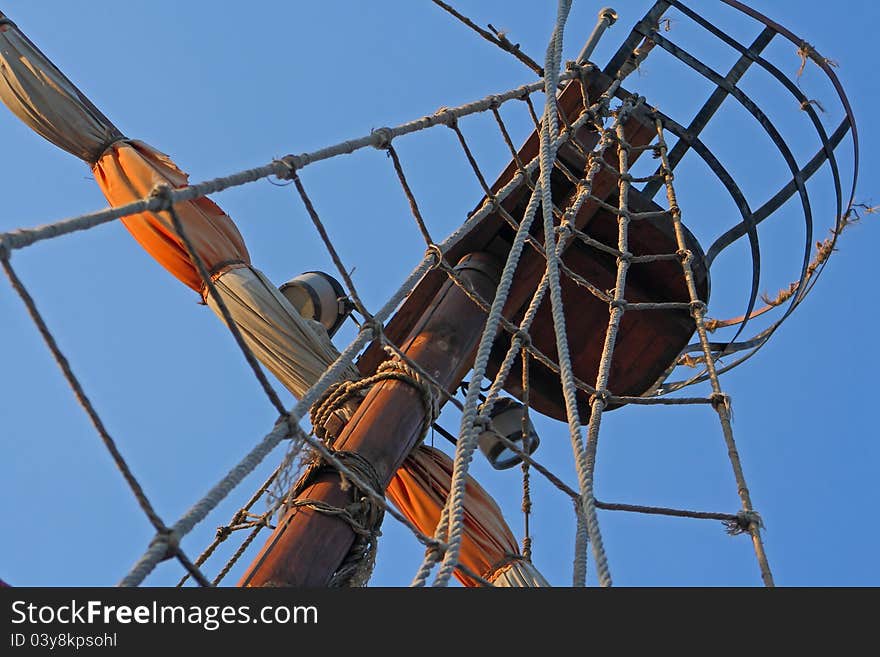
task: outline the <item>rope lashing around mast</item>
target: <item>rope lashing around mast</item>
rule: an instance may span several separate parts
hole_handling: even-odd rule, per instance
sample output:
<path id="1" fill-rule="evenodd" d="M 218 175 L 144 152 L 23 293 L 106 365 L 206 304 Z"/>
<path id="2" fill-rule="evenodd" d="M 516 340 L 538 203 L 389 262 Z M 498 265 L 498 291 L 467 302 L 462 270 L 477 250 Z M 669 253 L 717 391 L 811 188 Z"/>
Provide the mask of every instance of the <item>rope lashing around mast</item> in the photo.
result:
<path id="1" fill-rule="evenodd" d="M 315 434 L 322 439 L 336 457 L 369 484 L 372 491 L 383 491 L 382 482 L 369 461 L 355 452 L 332 450 L 336 435 L 327 431 L 327 423 L 336 413 L 343 413 L 342 424 L 350 418 L 350 413 L 371 387 L 386 381 L 400 381 L 418 390 L 425 409 L 425 417 L 420 432 L 419 443 L 423 440 L 429 428 L 439 415 L 438 396 L 432 385 L 426 382 L 416 369 L 400 359 L 393 358 L 381 364 L 374 375 L 351 381 L 344 381 L 331 385 L 310 409 L 310 417 Z M 330 581 L 330 587 L 361 587 L 366 585 L 374 568 L 384 509 L 350 482 L 344 473 L 340 473 L 342 490 L 355 490 L 353 501 L 343 508 L 333 506 L 323 501 L 297 497 L 319 473 L 331 467 L 320 454 L 316 454 L 297 483 L 290 491 L 281 508 L 282 514 L 296 508 L 308 508 L 314 511 L 336 517 L 349 525 L 356 535 L 354 543 Z"/>
<path id="2" fill-rule="evenodd" d="M 601 584 L 611 584 L 594 508 L 686 515 L 669 509 L 604 504 L 594 499 L 592 485 L 596 442 L 602 409 L 609 403 L 710 403 L 719 415 L 744 508 L 737 515 L 692 513 L 691 517 L 721 517 L 730 534 L 750 533 L 766 583 L 773 584 L 759 532 L 764 523 L 752 508 L 730 426 L 730 399 L 719 388 L 714 355 L 704 333 L 727 324 L 705 318 L 705 304 L 694 296 L 690 261 L 681 259 L 691 298 L 685 305 L 697 324 L 703 355 L 686 363 L 707 367 L 714 391 L 708 400 L 623 398 L 612 395 L 605 386 L 617 323 L 624 312 L 647 309 L 648 304 L 628 303 L 622 295 L 628 265 L 653 259 L 673 259 L 677 254 L 634 256 L 626 251 L 626 222 L 651 213 L 635 213 L 625 206 L 629 184 L 662 178 L 666 182 L 671 214 L 679 238 L 681 226 L 661 124 L 657 124 L 659 144 L 651 147 L 664 162 L 654 177 L 631 177 L 625 157 L 633 150 L 622 138 L 622 120 L 631 107 L 629 98 L 614 112 L 608 106 L 626 72 L 634 70 L 654 44 L 646 36 L 601 101 L 590 108 L 584 94 L 585 112 L 573 122 L 556 111 L 554 93 L 562 79 L 584 78 L 587 66 L 570 66 L 567 74 L 559 75 L 561 36 L 571 2 L 562 0 L 545 63 L 545 80 L 392 128 L 379 128 L 367 136 L 196 185 L 159 188 L 155 194 L 114 208 L 36 228 L 0 233 L 0 261 L 77 396 L 157 532 L 146 553 L 123 583 L 138 584 L 160 560 L 174 556 L 202 585 L 207 582 L 197 569 L 214 548 L 210 547 L 193 565 L 180 548 L 180 540 L 283 440 L 291 439 L 292 454 L 304 445 L 311 446 L 315 467 L 339 470 L 345 489 L 352 490 L 353 502 L 341 510 L 313 500 L 299 500 L 290 504 L 335 515 L 351 526 L 357 536 L 354 548 L 334 577 L 334 584 L 363 585 L 370 574 L 385 500 L 371 465 L 304 434 L 298 423 L 308 409 L 316 435 L 325 438 L 333 415 L 343 420 L 370 386 L 384 380 L 399 380 L 419 390 L 427 414 L 421 437 L 437 415 L 437 391 L 405 358 L 385 362 L 374 376 L 332 384 L 347 377 L 356 354 L 372 339 L 386 341 L 382 323 L 425 272 L 442 268 L 456 284 L 462 285 L 444 259 L 444 248 L 494 210 L 518 232 L 505 272 L 513 270 L 524 246 L 546 250 L 547 270 L 531 303 L 535 308 L 549 289 L 557 339 L 565 343 L 565 318 L 561 313 L 560 272 L 608 303 L 611 312 L 602 369 L 594 387 L 573 378 L 566 344 L 560 344 L 558 366 L 532 347 L 528 332 L 534 313 L 531 306 L 520 326 L 515 326 L 484 302 L 494 332 L 499 327 L 514 334 L 510 350 L 526 353 L 560 374 L 567 407 L 577 389 L 591 391 L 592 414 L 586 446 L 567 408 L 580 491 L 566 490 L 575 501 L 577 524 L 575 586 L 583 582 L 588 535 L 595 553 Z M 185 243 L 187 236 L 172 204 L 204 197 L 208 193 L 272 176 L 292 178 L 319 232 L 366 320 L 354 341 L 310 383 L 293 411 L 285 410 L 255 362 L 252 347 L 237 333 L 236 340 L 281 419 L 258 445 L 175 524 L 168 527 L 158 518 L 73 374 L 68 363 L 8 261 L 13 250 L 139 212 L 167 212 Z M 368 146 L 388 151 L 429 252 L 378 313 L 367 314 L 297 175 L 301 167 Z M 482 207 L 439 246 L 432 240 L 391 143 L 394 138 L 441 124 L 453 129 L 487 197 Z M 480 431 L 510 367 L 506 358 L 482 407 L 469 393 L 464 409 L 452 491 L 433 540 L 407 525 L 429 549 L 424 566 L 429 568 L 443 559 L 435 584 L 444 585 L 460 550 L 461 488 L 473 449 L 474 436 Z M 491 109 L 514 156 L 519 172 L 493 195 L 457 123 L 459 118 Z M 565 142 L 584 154 L 574 131 L 592 123 L 602 137 L 599 147 L 587 155 L 590 169 L 579 182 L 575 203 L 562 214 L 551 202 L 548 176 L 553 166 L 571 179 L 575 176 L 557 164 L 555 150 Z M 618 258 L 618 285 L 611 291 L 596 290 L 566 267 L 560 256 L 572 237 Z M 527 164 L 520 161 L 498 113 L 499 105 L 513 99 L 524 100 L 540 134 L 540 155 Z M 615 249 L 589 237 L 569 220 L 586 199 L 619 216 L 619 246 Z M 249 513 L 254 498 L 217 532 L 220 541 L 239 528 L 253 530 L 232 560 L 240 556 L 260 529 L 267 526 L 286 496 L 280 496 L 265 514 Z M 589 194 L 594 166 L 610 170 L 619 179 L 620 203 L 615 207 Z M 205 288 L 227 324 L 234 324 L 221 285 L 211 286 L 213 273 L 188 242 L 187 251 L 206 282 Z M 523 183 L 532 189 L 532 199 L 520 224 L 499 205 L 506 195 Z M 834 241 L 817 243 L 817 257 L 807 269 L 805 284 L 830 255 Z M 547 239 L 543 245 L 527 233 L 541 205 Z M 803 66 L 809 57 L 821 65 L 836 65 L 804 42 L 799 51 Z M 536 115 L 529 94 L 543 89 L 547 99 L 542 123 Z M 616 168 L 602 160 L 605 147 L 617 145 L 620 165 Z M 554 481 L 528 454 L 522 453 L 524 474 L 529 466 Z M 791 287 L 775 299 L 765 299 L 769 306 L 778 305 L 799 291 Z M 528 478 L 524 480 L 523 510 L 527 519 L 531 503 Z M 503 559 L 483 576 L 491 580 L 510 563 Z M 527 525 L 522 557 L 530 557 L 530 538 Z M 493 29 L 498 39 L 489 39 L 504 49 L 506 40 Z M 423 566 L 416 582 L 424 583 L 427 572 Z M 229 571 L 229 563 L 213 584 Z M 272 479 L 257 493 L 264 494 Z"/>
<path id="3" fill-rule="evenodd" d="M 328 440 L 332 447 L 333 437 L 327 437 L 326 424 L 335 413 L 343 410 L 347 402 L 362 399 L 366 392 L 375 385 L 384 381 L 395 380 L 409 385 L 419 392 L 425 412 L 425 419 L 421 427 L 419 443 L 423 439 L 431 425 L 439 415 L 438 394 L 433 385 L 426 381 L 416 369 L 406 362 L 396 357 L 381 363 L 374 375 L 354 380 L 341 382 L 331 385 L 310 409 L 310 420 L 316 435 L 320 438 Z"/>
<path id="4" fill-rule="evenodd" d="M 316 512 L 333 516 L 348 524 L 356 536 L 353 544 L 329 583 L 329 587 L 366 587 L 375 564 L 381 525 L 384 515 L 384 508 L 373 501 L 366 491 L 362 491 L 342 474 L 342 489 L 352 491 L 352 501 L 343 508 L 333 506 L 321 500 L 297 497 L 320 473 L 328 470 L 337 471 L 334 467 L 320 457 L 311 463 L 297 484 L 290 492 L 289 501 L 284 505 L 292 509 L 308 508 Z M 362 480 L 367 482 L 373 491 L 382 490 L 382 483 L 370 462 L 356 452 L 344 451 L 333 451 L 334 456 Z"/>

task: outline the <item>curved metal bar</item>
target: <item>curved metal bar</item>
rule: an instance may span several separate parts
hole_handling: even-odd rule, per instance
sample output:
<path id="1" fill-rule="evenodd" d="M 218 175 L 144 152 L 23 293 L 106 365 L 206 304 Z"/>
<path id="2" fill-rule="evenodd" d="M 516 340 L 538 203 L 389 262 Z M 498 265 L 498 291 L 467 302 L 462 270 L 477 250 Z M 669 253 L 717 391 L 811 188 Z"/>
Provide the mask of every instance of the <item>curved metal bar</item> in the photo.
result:
<path id="1" fill-rule="evenodd" d="M 733 340 L 743 331 L 757 301 L 760 283 L 761 261 L 759 238 L 753 216 L 746 198 L 731 175 L 706 145 L 698 138 L 672 119 L 657 110 L 656 114 L 666 128 L 680 139 L 687 142 L 692 149 L 698 154 L 727 190 L 739 210 L 743 220 L 740 225 L 745 225 L 749 238 L 752 261 L 752 277 L 751 288 L 743 322 Z M 711 266 L 711 260 L 707 257 L 707 266 Z"/>
<path id="2" fill-rule="evenodd" d="M 841 217 L 843 213 L 843 195 L 838 165 L 835 154 L 827 133 L 818 116 L 807 98 L 794 82 L 779 69 L 761 56 L 754 46 L 747 48 L 715 26 L 704 18 L 677 0 L 671 0 L 671 5 L 680 11 L 720 40 L 740 52 L 742 56 L 750 58 L 769 73 L 787 89 L 797 100 L 801 109 L 806 112 L 818 134 L 831 168 L 837 202 L 837 216 Z M 710 263 L 717 251 L 712 255 L 714 244 L 707 253 Z M 775 33 L 779 33 L 771 26 L 765 26 L 763 33 L 769 30 Z M 769 213 L 755 222 L 760 223 Z M 792 194 L 795 189 L 793 185 L 791 189 Z"/>
<path id="3" fill-rule="evenodd" d="M 753 214 L 756 225 L 760 223 L 768 217 L 790 198 L 796 190 L 796 184 L 794 178 Z M 719 237 L 707 251 L 707 258 L 714 259 L 718 253 L 744 234 L 745 226 L 738 224 Z M 814 175 L 826 160 L 823 146 L 800 171 L 800 178 L 805 181 Z M 828 140 L 828 147 L 833 149 L 837 147 L 844 137 L 850 130 L 851 124 L 845 118 Z M 840 215 L 845 216 L 845 212 Z"/>
<path id="4" fill-rule="evenodd" d="M 836 200 L 836 226 L 839 227 L 843 211 L 843 196 L 838 165 L 834 153 L 834 148 L 830 145 L 827 133 L 818 116 L 807 98 L 794 82 L 772 64 L 760 56 L 760 51 L 754 46 L 747 48 L 677 0 L 670 0 L 673 6 L 716 37 L 739 52 L 742 57 L 746 57 L 757 63 L 785 87 L 797 100 L 801 109 L 807 113 L 822 144 L 822 148 L 831 169 Z M 804 286 L 805 268 L 798 282 L 798 290 L 781 319 L 785 319 L 794 309 L 812 286 Z M 734 242 L 729 231 L 711 246 L 707 253 L 707 260 L 710 266 L 713 260 L 724 247 L 717 248 L 722 242 L 725 247 Z M 750 306 L 743 315 L 730 321 L 731 324 L 739 323 L 739 329 L 729 342 L 734 343 L 742 333 L 752 314 L 754 300 L 750 299 Z M 751 218 L 739 225 L 738 238 L 745 233 L 744 228 L 752 228 L 769 215 L 769 213 L 760 218 Z M 775 28 L 766 24 L 764 29 L 756 42 L 766 33 L 777 34 Z M 793 184 L 790 192 L 782 202 L 791 196 L 797 187 Z M 812 240 L 807 237 L 807 250 L 811 249 Z M 767 312 L 771 307 L 765 306 L 759 313 Z M 720 88 L 713 94 L 713 98 L 719 92 Z M 730 82 L 730 74 L 726 78 Z"/>
<path id="5" fill-rule="evenodd" d="M 754 356 L 757 352 L 769 339 L 783 321 L 779 320 L 750 340 L 738 343 L 710 343 L 710 348 L 719 350 L 724 349 L 726 353 L 733 353 L 749 349 L 748 353 L 733 362 L 716 369 L 716 374 L 720 375 L 730 370 Z M 669 394 L 685 387 L 705 381 L 709 379 L 705 371 L 689 379 L 669 383 L 658 387 L 655 396 L 660 396 Z M 702 346 L 697 344 L 691 344 L 682 353 L 702 351 Z M 725 354 L 719 354 L 716 359 L 721 357 Z"/>
<path id="6" fill-rule="evenodd" d="M 655 43 L 708 79 L 717 86 L 724 87 L 762 126 L 782 155 L 792 174 L 803 207 L 805 227 L 805 238 L 801 272 L 799 276 L 798 293 L 793 295 L 783 316 L 774 325 L 774 329 L 792 312 L 803 295 L 805 281 L 810 261 L 813 237 L 813 220 L 809 196 L 804 182 L 800 175 L 800 170 L 791 151 L 773 124 L 758 106 L 743 92 L 735 86 L 730 85 L 719 74 L 661 35 L 655 32 L 649 36 Z M 737 336 L 742 332 L 743 327 L 741 323 Z M 744 321 L 748 320 L 748 314 L 745 314 Z"/>
<path id="7" fill-rule="evenodd" d="M 751 98 L 735 86 L 729 85 L 725 79 L 712 69 L 669 40 L 654 31 L 650 38 L 681 61 L 686 64 L 718 86 L 726 89 L 759 123 L 765 130 L 782 155 L 792 174 L 803 206 L 805 222 L 805 251 L 802 265 L 801 280 L 805 275 L 809 264 L 812 245 L 813 220 L 809 197 L 804 182 L 800 177 L 800 170 L 790 149 L 775 126 Z"/>
<path id="8" fill-rule="evenodd" d="M 669 118 L 657 113 L 664 126 L 681 140 L 674 149 L 677 164 L 689 148 L 694 148 L 727 189 L 742 215 L 742 221 L 718 237 L 707 251 L 707 259 L 710 264 L 722 250 L 744 235 L 749 234 L 753 256 L 753 286 L 748 309 L 743 316 L 730 322 L 740 324 L 736 334 L 730 341 L 709 343 L 716 356 L 749 350 L 744 356 L 719 369 L 718 373 L 726 372 L 749 358 L 757 352 L 812 288 L 826 263 L 822 263 L 807 277 L 812 247 L 813 216 L 805 184 L 828 160 L 835 192 L 837 215 L 831 240 L 836 241 L 840 230 L 854 203 L 859 161 L 858 135 L 851 106 L 836 75 L 811 46 L 786 29 L 736 0 L 721 1 L 764 25 L 764 29 L 751 48 L 747 48 L 677 0 L 659 0 L 635 27 L 627 40 L 605 69 L 613 75 L 613 65 L 621 66 L 641 38 L 650 39 L 715 84 L 716 89 L 687 130 Z M 727 95 L 733 95 L 762 126 L 783 156 L 792 174 L 792 179 L 754 213 L 749 211 L 747 200 L 723 167 L 690 129 L 701 131 Z M 786 202 L 797 191 L 803 207 L 806 232 L 804 260 L 796 291 L 782 316 L 750 340 L 736 341 L 749 319 L 757 315 L 752 313 L 757 294 L 754 271 L 761 266 L 755 255 L 756 227 Z M 782 137 L 756 104 L 736 86 L 731 77 L 738 66 L 742 69 L 738 79 L 749 65 L 743 58 L 758 64 L 787 89 L 807 114 L 822 144 L 821 149 L 803 168 L 799 168 Z M 760 51 L 776 33 L 808 52 L 811 59 L 827 74 L 837 92 L 847 117 L 829 137 L 815 110 L 798 86 L 775 66 L 759 55 Z M 740 53 L 741 57 L 726 79 L 658 33 L 658 18 L 671 5 Z M 853 172 L 850 196 L 844 211 L 842 180 L 835 151 L 850 128 L 853 132 Z M 703 372 L 690 379 L 660 387 L 656 394 L 664 394 L 707 378 Z M 643 191 L 653 196 L 659 188 L 648 183 Z M 693 351 L 699 345 L 690 345 L 682 353 Z"/>
<path id="9" fill-rule="evenodd" d="M 848 122 L 851 126 L 853 134 L 854 164 L 852 188 L 848 205 L 848 210 L 853 205 L 857 186 L 860 156 L 859 151 L 858 133 L 855 118 L 849 101 L 837 76 L 825 60 L 814 60 L 831 81 L 845 110 Z M 726 4 L 765 25 L 772 28 L 781 35 L 800 48 L 807 45 L 806 41 L 798 37 L 786 28 L 771 20 L 761 13 L 745 5 L 737 0 L 720 0 Z"/>
<path id="10" fill-rule="evenodd" d="M 722 180 L 738 207 L 742 216 L 742 223 L 749 235 L 752 263 L 752 284 L 745 311 L 738 330 L 730 341 L 735 341 L 745 329 L 756 304 L 760 282 L 760 251 L 758 247 L 758 238 L 751 212 L 743 195 L 732 179 L 718 162 L 717 169 L 704 154 L 703 158 Z M 691 147 L 692 142 L 696 139 L 729 95 L 728 88 L 717 85 L 714 91 L 698 112 L 667 158 L 673 170 Z M 725 79 L 730 86 L 736 85 L 753 63 L 760 59 L 759 55 L 769 44 L 777 32 L 766 26 L 748 48 L 736 42 L 741 55 L 737 62 L 732 66 Z M 661 184 L 659 179 L 644 185 L 642 192 L 653 199 Z M 694 13 L 674 0 L 673 5 L 687 15 Z M 699 16 L 694 15 L 714 30 L 719 31 Z M 717 163 L 716 158 L 704 147 L 705 152 Z M 707 256 L 707 266 L 711 267 L 712 259 Z M 719 176 L 722 170 L 725 177 Z"/>
<path id="11" fill-rule="evenodd" d="M 728 73 L 725 79 L 731 84 L 736 84 L 744 75 L 752 63 L 757 62 L 757 56 L 770 42 L 775 34 L 771 28 L 765 28 L 748 49 L 738 44 L 741 56 Z M 688 133 L 696 137 L 700 134 L 728 96 L 728 91 L 722 87 L 716 87 L 712 94 L 700 109 L 687 128 Z M 679 141 L 668 155 L 669 166 L 674 169 L 687 152 L 689 146 L 687 142 Z M 658 180 L 649 183 L 642 189 L 642 193 L 646 194 L 652 199 L 663 184 Z M 689 10 L 673 0 L 673 6 L 687 14 Z"/>
<path id="12" fill-rule="evenodd" d="M 776 66 L 760 56 L 760 50 L 756 49 L 754 44 L 748 48 L 722 31 L 704 18 L 677 0 L 671 0 L 673 6 L 710 32 L 717 38 L 741 53 L 743 57 L 748 57 L 769 73 L 787 89 L 798 101 L 800 108 L 807 113 L 817 132 L 829 158 L 840 199 L 838 203 L 838 214 L 842 213 L 842 190 L 840 186 L 839 172 L 833 148 L 829 148 L 829 139 L 826 131 L 818 115 L 805 95 L 795 83 Z M 779 33 L 773 26 L 765 26 L 764 32 L 771 30 L 775 33 Z"/>

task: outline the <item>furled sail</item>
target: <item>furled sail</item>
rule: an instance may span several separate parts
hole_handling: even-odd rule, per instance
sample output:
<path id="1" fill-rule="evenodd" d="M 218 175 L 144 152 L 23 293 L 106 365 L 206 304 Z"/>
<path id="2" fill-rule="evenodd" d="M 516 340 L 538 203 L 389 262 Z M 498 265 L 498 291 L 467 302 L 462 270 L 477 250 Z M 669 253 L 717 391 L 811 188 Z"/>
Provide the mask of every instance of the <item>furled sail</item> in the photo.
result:
<path id="1" fill-rule="evenodd" d="M 29 127 L 55 145 L 87 162 L 110 205 L 119 206 L 148 196 L 158 183 L 177 188 L 187 185 L 187 177 L 171 159 L 143 142 L 128 139 L 0 12 L 0 100 Z M 244 338 L 256 357 L 296 396 L 300 398 L 339 355 L 320 324 L 302 318 L 261 272 L 252 266 L 245 242 L 231 218 L 209 198 L 176 203 L 174 208 Z M 515 541 L 496 504 L 473 478 L 468 478 L 466 518 L 461 561 L 474 571 L 503 586 L 547 586 L 533 566 L 519 556 Z M 388 496 L 423 533 L 433 534 L 450 487 L 452 462 L 443 452 L 419 446 L 405 462 L 388 488 Z M 180 281 L 200 293 L 219 316 L 216 300 L 207 298 L 204 283 L 166 213 L 145 212 L 122 219 L 129 232 L 153 258 Z M 456 573 L 465 585 L 477 583 L 462 573 Z M 359 375 L 352 366 L 344 375 L 351 380 Z"/>
<path id="2" fill-rule="evenodd" d="M 473 572 L 482 576 L 497 586 L 514 587 L 550 586 L 533 565 L 520 555 L 515 538 L 492 497 L 470 476 L 465 489 L 464 524 L 463 541 L 459 561 Z M 452 460 L 442 451 L 423 445 L 412 452 L 391 482 L 386 492 L 408 519 L 425 533 L 432 534 L 439 521 L 449 491 L 453 468 Z M 457 570 L 456 575 L 465 585 L 474 586 L 479 583 Z"/>

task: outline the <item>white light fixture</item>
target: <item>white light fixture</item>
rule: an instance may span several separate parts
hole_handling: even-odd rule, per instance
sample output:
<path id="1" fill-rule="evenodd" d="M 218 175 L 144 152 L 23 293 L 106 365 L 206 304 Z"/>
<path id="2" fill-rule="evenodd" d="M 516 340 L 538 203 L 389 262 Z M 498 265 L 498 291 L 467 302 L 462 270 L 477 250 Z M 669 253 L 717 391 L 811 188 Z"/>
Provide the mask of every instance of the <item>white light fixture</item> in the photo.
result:
<path id="1" fill-rule="evenodd" d="M 318 271 L 308 271 L 281 285 L 279 290 L 303 317 L 320 322 L 332 337 L 352 310 L 352 305 L 339 281 L 328 274 Z"/>
<path id="2" fill-rule="evenodd" d="M 490 417 L 494 431 L 488 429 L 482 432 L 478 438 L 478 444 L 480 449 L 490 463 L 495 469 L 502 470 L 510 468 L 522 462 L 522 458 L 505 444 L 499 435 L 503 436 L 513 443 L 523 452 L 530 455 L 537 449 L 540 440 L 530 419 L 526 422 L 525 441 L 523 428 L 524 406 L 520 403 L 508 398 L 503 398 L 496 402 L 490 413 Z"/>

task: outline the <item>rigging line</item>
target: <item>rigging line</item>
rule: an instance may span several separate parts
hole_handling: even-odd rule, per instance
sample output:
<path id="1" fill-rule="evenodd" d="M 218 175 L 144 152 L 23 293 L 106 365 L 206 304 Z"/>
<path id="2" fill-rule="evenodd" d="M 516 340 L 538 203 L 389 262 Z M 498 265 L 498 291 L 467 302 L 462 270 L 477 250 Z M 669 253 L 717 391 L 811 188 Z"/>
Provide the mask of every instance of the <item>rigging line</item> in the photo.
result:
<path id="1" fill-rule="evenodd" d="M 412 215 L 425 241 L 428 248 L 436 248 L 439 250 L 431 236 L 414 195 L 407 180 L 398 155 L 393 146 L 389 143 L 387 149 L 400 183 L 409 204 Z M 442 257 L 442 251 L 439 256 Z"/>
<path id="2" fill-rule="evenodd" d="M 139 505 L 157 532 L 153 542 L 157 552 L 161 549 L 161 558 L 167 558 L 170 554 L 176 557 L 189 572 L 202 586 L 211 586 L 203 574 L 192 564 L 178 545 L 179 537 L 173 529 L 169 529 L 158 515 L 139 482 L 132 472 L 106 427 L 73 371 L 68 360 L 60 348 L 55 338 L 38 309 L 34 300 L 11 265 L 8 252 L 0 250 L 0 262 L 13 288 L 22 300 L 30 316 L 73 392 L 75 397 L 86 413 L 108 451 L 114 463 L 128 485 Z"/>
<path id="3" fill-rule="evenodd" d="M 741 501 L 743 512 L 750 515 L 755 514 L 733 434 L 730 418 L 730 397 L 722 392 L 710 346 L 705 325 L 705 303 L 700 300 L 691 263 L 692 254 L 688 250 L 679 208 L 673 183 L 674 175 L 669 165 L 667 147 L 664 136 L 662 123 L 658 118 L 655 122 L 662 165 L 665 172 L 665 183 L 668 202 L 679 249 L 690 257 L 683 257 L 681 263 L 692 306 L 691 311 L 703 350 L 706 361 L 706 367 L 716 402 L 713 406 L 718 414 Z M 760 532 L 760 523 L 753 519 L 749 524 L 749 530 L 763 581 L 767 587 L 775 586 Z"/>
<path id="4" fill-rule="evenodd" d="M 317 150 L 296 155 L 289 155 L 280 160 L 274 160 L 266 165 L 170 190 L 173 203 L 197 199 L 204 196 L 273 176 L 287 180 L 293 172 L 314 163 L 369 147 L 379 147 L 396 137 L 421 131 L 441 124 L 445 125 L 452 118 L 459 118 L 484 111 L 494 104 L 502 104 L 511 100 L 526 98 L 530 93 L 543 89 L 543 83 L 539 81 L 452 108 L 446 108 L 443 113 L 425 116 L 383 131 L 374 131 L 362 137 L 337 143 Z M 154 212 L 164 208 L 164 201 L 149 196 L 133 202 L 29 228 L 21 228 L 11 231 L 0 233 L 0 251 L 24 248 L 41 241 L 92 228 L 117 219 L 146 212 Z M 560 80 L 573 78 L 574 74 L 569 72 L 560 75 Z"/>
<path id="5" fill-rule="evenodd" d="M 142 487 L 125 460 L 96 410 L 72 370 L 69 361 L 61 350 L 55 338 L 38 309 L 34 300 L 11 265 L 8 256 L 0 254 L 0 262 L 13 288 L 22 300 L 30 316 L 73 392 L 76 399 L 83 408 L 111 456 L 117 468 L 120 472 L 156 531 L 167 531 L 167 527 L 160 518 L 147 497 Z"/>
<path id="6" fill-rule="evenodd" d="M 195 565 L 200 566 L 208 559 L 217 547 L 221 543 L 230 535 L 234 525 L 238 524 L 236 521 L 242 514 L 248 512 L 259 499 L 267 492 L 269 488 L 281 472 L 282 467 L 280 464 L 269 476 L 251 497 L 245 505 L 234 514 L 230 522 L 225 526 L 218 529 L 217 534 L 214 540 L 199 556 L 196 560 Z M 184 575 L 177 585 L 177 587 L 181 587 L 188 579 L 188 575 Z M 277 501 L 269 511 L 269 513 L 273 513 L 281 503 Z M 222 531 L 225 529 L 229 531 Z"/>
<path id="7" fill-rule="evenodd" d="M 438 534 L 447 533 L 449 548 L 444 556 L 434 582 L 434 586 L 446 585 L 451 574 L 451 565 L 456 559 L 461 546 L 463 529 L 463 506 L 464 488 L 470 459 L 476 446 L 477 435 L 477 396 L 481 379 L 485 371 L 495 334 L 499 326 L 504 303 L 507 298 L 515 269 L 525 243 L 525 237 L 536 213 L 539 198 L 541 198 L 545 225 L 545 235 L 552 235 L 552 215 L 549 182 L 550 166 L 555 156 L 555 146 L 551 152 L 551 142 L 554 147 L 558 138 L 557 131 L 547 128 L 555 125 L 555 89 L 558 84 L 562 42 L 562 32 L 571 4 L 570 0 L 560 0 L 555 28 L 547 52 L 545 67 L 549 77 L 544 79 L 547 102 L 541 140 L 542 149 L 540 165 L 541 171 L 541 196 L 533 192 L 523 221 L 515 237 L 499 283 L 478 349 L 474 365 L 474 376 L 470 383 L 461 424 L 460 438 L 455 457 L 451 490 L 438 527 Z M 549 219 L 551 225 L 549 231 L 546 225 Z M 550 252 L 549 241 L 544 239 Z"/>
<path id="8" fill-rule="evenodd" d="M 375 339 L 377 327 L 381 335 L 381 322 L 393 312 L 415 284 L 433 266 L 434 254 L 428 254 L 374 316 L 375 324 L 364 324 L 356 337 L 297 404 L 289 415 L 287 426 L 279 424 L 268 434 L 224 477 L 216 484 L 175 523 L 174 528 L 178 535 L 186 534 L 241 482 L 282 440 L 290 437 L 292 431 L 298 436 L 305 436 L 297 424 L 317 398 L 333 383 L 341 377 L 345 368 L 370 339 Z M 497 95 L 486 99 L 407 124 L 390 131 L 405 134 L 447 121 L 449 116 L 458 116 L 483 110 L 504 99 Z M 135 585 L 141 582 L 161 559 L 162 553 L 154 546 L 150 546 L 122 581 L 123 585 Z M 493 206 L 485 204 L 439 245 L 442 252 L 491 212 Z M 374 145 L 372 139 L 356 146 L 348 142 L 314 152 L 313 162 L 369 145 Z M 59 229 L 54 224 L 41 228 L 38 235 L 18 236 L 20 246 L 22 238 L 29 244 L 55 235 L 48 234 Z M 496 194 L 499 200 L 503 199 L 521 182 L 519 176 L 515 177 Z M 193 187 L 170 191 L 171 198 L 179 200 L 183 192 L 194 195 Z M 96 213 L 105 221 L 109 221 L 108 216 L 118 212 L 124 213 L 125 207 Z M 531 93 L 524 87 L 508 98 L 521 97 L 521 93 Z M 588 114 L 573 123 L 576 128 L 586 122 Z M 67 231 L 83 228 L 77 221 L 67 227 Z M 0 247 L 9 247 L 3 240 L 8 234 L 0 235 Z M 555 144 L 564 143 L 569 137 L 563 134 Z M 613 83 L 605 95 L 610 96 L 616 87 Z M 288 163 L 283 166 L 289 176 L 292 164 Z M 537 167 L 537 157 L 528 166 L 533 169 Z M 380 137 L 387 143 L 388 135 Z M 535 83 L 535 89 L 540 88 L 540 83 Z M 159 200 L 147 199 L 158 204 Z"/>
<path id="9" fill-rule="evenodd" d="M 523 487 L 522 506 L 524 530 L 522 545 L 522 555 L 528 561 L 532 561 L 532 538 L 530 534 L 529 520 L 532 509 L 532 503 L 530 485 L 529 463 L 523 459 L 521 466 Z M 525 446 L 530 438 L 530 420 L 529 416 L 530 400 L 530 383 L 529 358 L 527 350 L 521 349 L 522 373 L 522 395 L 523 411 L 521 423 L 521 442 Z"/>
<path id="10" fill-rule="evenodd" d="M 175 231 L 180 237 L 192 262 L 195 264 L 204 285 L 207 289 L 206 297 L 210 295 L 220 310 L 223 319 L 233 336 L 238 346 L 262 387 L 270 402 L 279 414 L 280 418 L 286 418 L 289 414 L 260 366 L 252 350 L 245 340 L 240 328 L 234 319 L 222 296 L 219 292 L 202 258 L 195 248 L 175 208 L 170 195 L 171 189 L 168 185 L 161 184 L 154 188 L 152 195 L 163 200 L 165 204 L 164 211 L 168 212 Z"/>
<path id="11" fill-rule="evenodd" d="M 367 311 L 358 294 L 349 271 L 344 265 L 327 231 L 306 191 L 298 174 L 294 171 L 291 176 L 309 216 L 334 263 L 347 286 L 350 296 L 358 311 L 365 319 L 365 323 L 368 324 L 374 321 L 373 315 Z"/>
<path id="12" fill-rule="evenodd" d="M 544 69 L 535 61 L 520 50 L 519 44 L 515 44 L 511 43 L 504 33 L 495 29 L 490 24 L 489 26 L 494 33 L 487 31 L 480 27 L 470 19 L 459 12 L 450 5 L 440 0 L 432 0 L 432 2 L 473 30 L 482 37 L 507 52 L 511 54 L 533 71 L 540 77 L 544 77 Z"/>
<path id="13" fill-rule="evenodd" d="M 364 327 L 293 408 L 286 422 L 278 424 L 255 445 L 229 473 L 222 478 L 176 522 L 172 529 L 181 537 L 190 531 L 200 522 L 284 439 L 290 438 L 292 434 L 298 439 L 311 443 L 297 423 L 306 414 L 311 406 L 328 387 L 342 377 L 345 369 L 374 335 L 371 327 Z M 411 288 L 430 267 L 430 258 L 425 258 L 411 273 L 375 316 L 379 322 L 389 316 L 403 299 Z M 133 586 L 139 584 L 161 559 L 161 555 L 151 546 L 134 565 L 122 581 L 124 585 Z"/>

